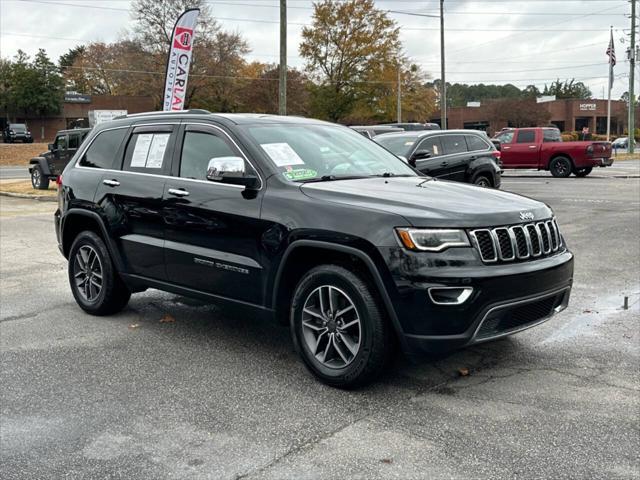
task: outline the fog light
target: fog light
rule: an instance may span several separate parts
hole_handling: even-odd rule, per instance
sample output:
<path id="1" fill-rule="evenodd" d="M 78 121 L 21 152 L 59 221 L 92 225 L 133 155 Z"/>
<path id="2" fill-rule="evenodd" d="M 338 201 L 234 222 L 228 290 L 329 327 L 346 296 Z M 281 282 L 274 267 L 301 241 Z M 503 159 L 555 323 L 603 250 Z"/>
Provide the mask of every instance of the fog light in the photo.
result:
<path id="1" fill-rule="evenodd" d="M 432 287 L 428 289 L 428 296 L 435 305 L 458 305 L 462 304 L 469 299 L 473 292 L 473 287 Z"/>

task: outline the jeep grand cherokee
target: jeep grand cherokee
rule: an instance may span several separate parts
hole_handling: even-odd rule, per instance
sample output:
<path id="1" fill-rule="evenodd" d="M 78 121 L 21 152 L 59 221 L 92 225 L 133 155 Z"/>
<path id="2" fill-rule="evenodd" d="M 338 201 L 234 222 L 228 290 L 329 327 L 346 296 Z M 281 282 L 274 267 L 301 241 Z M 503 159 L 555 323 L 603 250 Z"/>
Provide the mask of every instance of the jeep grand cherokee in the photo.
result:
<path id="1" fill-rule="evenodd" d="M 539 324 L 567 306 L 572 282 L 573 256 L 566 247 L 551 209 L 543 203 L 513 194 L 426 177 L 383 148 L 346 127 L 301 118 L 243 114 L 211 114 L 201 111 L 131 115 L 95 128 L 59 178 L 59 208 L 55 215 L 59 248 L 67 259 L 71 290 L 80 307 L 93 315 L 113 314 L 126 306 L 131 294 L 150 287 L 207 300 L 239 306 L 289 323 L 294 345 L 310 371 L 329 385 L 348 387 L 369 382 L 385 366 L 397 344 L 407 355 L 460 347 L 501 337 Z"/>

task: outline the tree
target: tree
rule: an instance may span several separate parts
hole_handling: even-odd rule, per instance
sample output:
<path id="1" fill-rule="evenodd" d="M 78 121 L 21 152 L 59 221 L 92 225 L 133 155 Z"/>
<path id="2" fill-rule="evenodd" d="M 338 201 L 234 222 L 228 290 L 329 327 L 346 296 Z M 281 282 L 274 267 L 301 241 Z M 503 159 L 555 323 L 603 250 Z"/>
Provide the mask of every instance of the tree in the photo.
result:
<path id="1" fill-rule="evenodd" d="M 592 93 L 588 87 L 582 82 L 576 82 L 575 79 L 567 80 L 563 82 L 558 79 L 548 86 L 546 84 L 542 95 L 555 95 L 557 99 L 588 99 L 592 97 Z"/>
<path id="2" fill-rule="evenodd" d="M 322 0 L 314 4 L 314 9 L 312 25 L 302 29 L 302 41 L 299 48 L 300 55 L 306 60 L 306 68 L 315 82 L 311 89 L 312 107 L 314 115 L 334 121 L 338 121 L 351 113 L 359 102 L 370 92 L 369 86 L 374 83 L 380 83 L 385 73 L 392 70 L 402 63 L 400 51 L 399 30 L 396 24 L 384 11 L 376 9 L 373 0 Z"/>
<path id="3" fill-rule="evenodd" d="M 492 122 L 503 123 L 516 128 L 523 127 L 531 127 L 547 125 L 551 117 L 551 113 L 542 105 L 536 102 L 535 99 L 504 99 L 492 102 L 491 101 L 488 111 L 489 116 Z"/>

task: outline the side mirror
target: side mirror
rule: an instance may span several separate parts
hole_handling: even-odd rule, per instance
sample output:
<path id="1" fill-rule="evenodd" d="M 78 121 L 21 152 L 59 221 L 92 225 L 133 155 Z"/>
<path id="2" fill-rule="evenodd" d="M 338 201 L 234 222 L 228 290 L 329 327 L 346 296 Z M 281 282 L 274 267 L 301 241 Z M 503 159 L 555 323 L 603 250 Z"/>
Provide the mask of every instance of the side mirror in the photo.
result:
<path id="1" fill-rule="evenodd" d="M 209 161 L 206 176 L 207 180 L 216 182 L 239 185 L 243 185 L 250 189 L 256 189 L 259 185 L 259 179 L 254 175 L 245 175 L 245 162 L 243 158 L 230 156 L 231 157 L 224 157 L 214 158 Z"/>
<path id="2" fill-rule="evenodd" d="M 48 146 L 49 151 L 53 151 L 55 150 L 55 146 L 57 146 L 53 143 L 49 143 Z"/>
<path id="3" fill-rule="evenodd" d="M 421 149 L 419 150 L 418 150 L 413 154 L 411 159 L 414 160 L 426 159 L 431 157 L 432 153 L 430 149 Z"/>
<path id="4" fill-rule="evenodd" d="M 491 139 L 491 141 L 495 147 L 497 149 L 495 150 L 501 151 L 501 144 L 500 140 L 496 139 Z"/>

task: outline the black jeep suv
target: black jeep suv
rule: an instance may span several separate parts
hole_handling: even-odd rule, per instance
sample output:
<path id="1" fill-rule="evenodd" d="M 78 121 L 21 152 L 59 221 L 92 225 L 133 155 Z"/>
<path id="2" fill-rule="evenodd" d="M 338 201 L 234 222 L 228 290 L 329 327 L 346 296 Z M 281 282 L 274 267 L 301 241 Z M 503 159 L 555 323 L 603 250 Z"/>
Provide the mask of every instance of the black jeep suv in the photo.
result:
<path id="1" fill-rule="evenodd" d="M 33 188 L 45 190 L 49 188 L 49 181 L 56 178 L 75 154 L 90 130 L 88 127 L 80 129 L 62 130 L 57 132 L 54 143 L 48 145 L 49 150 L 31 159 L 28 168 Z"/>
<path id="2" fill-rule="evenodd" d="M 3 143 L 13 143 L 17 141 L 20 141 L 24 143 L 33 143 L 33 138 L 31 133 L 25 124 L 20 124 L 15 123 L 11 124 L 7 124 L 3 131 Z"/>
<path id="3" fill-rule="evenodd" d="M 572 282 L 573 256 L 566 247 L 551 209 L 541 202 L 508 193 L 423 176 L 388 151 L 349 128 L 302 118 L 244 114 L 211 114 L 201 111 L 132 115 L 95 127 L 59 179 L 59 208 L 54 216 L 60 250 L 69 262 L 69 281 L 77 304 L 95 316 L 116 313 L 126 305 L 131 294 L 149 287 L 237 306 L 289 322 L 295 347 L 311 372 L 328 384 L 345 387 L 364 383 L 380 372 L 397 344 L 406 353 L 415 354 L 465 346 L 507 335 L 541 323 L 567 306 Z"/>

